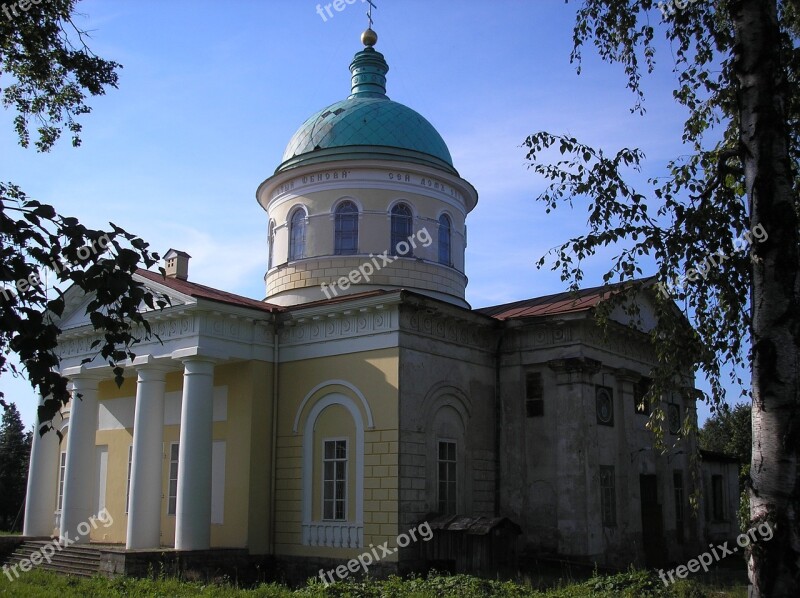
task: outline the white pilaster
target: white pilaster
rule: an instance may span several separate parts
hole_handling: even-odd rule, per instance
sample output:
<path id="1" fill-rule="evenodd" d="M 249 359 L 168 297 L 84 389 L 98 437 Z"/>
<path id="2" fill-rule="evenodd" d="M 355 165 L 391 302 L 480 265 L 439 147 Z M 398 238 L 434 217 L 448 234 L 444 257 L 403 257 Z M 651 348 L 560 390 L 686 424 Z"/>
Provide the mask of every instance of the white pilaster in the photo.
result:
<path id="1" fill-rule="evenodd" d="M 165 385 L 165 370 L 157 366 L 145 365 L 137 369 L 137 388 L 134 421 L 133 446 L 128 513 L 126 549 L 135 549 L 158 548 L 160 544 L 161 502 L 162 496 L 162 455 L 164 419 Z"/>
<path id="2" fill-rule="evenodd" d="M 175 548 L 179 550 L 201 550 L 210 548 L 212 468 L 213 377 L 214 363 L 206 358 L 193 357 L 184 359 L 184 374 L 182 398 L 177 491 Z"/>
<path id="3" fill-rule="evenodd" d="M 59 449 L 59 438 L 54 430 L 48 431 L 44 436 L 40 436 L 39 431 L 40 423 L 37 415 L 32 443 L 27 488 L 23 535 L 31 537 L 38 536 L 50 536 L 53 532 L 57 493 Z M 44 402 L 40 396 L 40 405 Z"/>
<path id="4" fill-rule="evenodd" d="M 69 533 L 69 538 L 81 543 L 89 543 L 89 535 L 79 533 L 78 525 L 89 522 L 95 511 L 95 442 L 98 420 L 97 388 L 99 380 L 81 375 L 72 378 L 72 397 L 70 401 L 70 420 L 67 441 L 67 448 L 60 531 L 62 537 Z"/>

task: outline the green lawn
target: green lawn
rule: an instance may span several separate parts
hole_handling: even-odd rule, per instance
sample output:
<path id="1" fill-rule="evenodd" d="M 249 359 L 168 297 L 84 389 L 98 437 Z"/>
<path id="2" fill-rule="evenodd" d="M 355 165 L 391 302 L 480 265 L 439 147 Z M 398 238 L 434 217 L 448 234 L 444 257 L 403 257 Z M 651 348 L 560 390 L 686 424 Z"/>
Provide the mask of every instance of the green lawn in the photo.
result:
<path id="1" fill-rule="evenodd" d="M 510 582 L 489 581 L 467 576 L 436 576 L 403 580 L 394 577 L 387 580 L 338 583 L 326 587 L 317 580 L 304 588 L 292 591 L 282 586 L 265 584 L 253 589 L 239 589 L 224 583 L 208 584 L 170 579 L 94 578 L 90 580 L 66 577 L 38 571 L 32 571 L 11 582 L 5 574 L 0 574 L 0 595 L 30 598 L 115 598 L 184 597 L 259 598 L 307 597 L 398 598 L 431 598 L 443 596 L 457 598 L 489 597 L 538 598 L 576 598 L 585 596 L 645 598 L 650 597 L 671 598 L 746 597 L 746 588 L 741 587 L 725 591 L 702 585 L 695 581 L 682 581 L 666 589 L 656 576 L 640 571 L 607 576 L 595 576 L 587 581 L 553 588 L 542 593 Z"/>

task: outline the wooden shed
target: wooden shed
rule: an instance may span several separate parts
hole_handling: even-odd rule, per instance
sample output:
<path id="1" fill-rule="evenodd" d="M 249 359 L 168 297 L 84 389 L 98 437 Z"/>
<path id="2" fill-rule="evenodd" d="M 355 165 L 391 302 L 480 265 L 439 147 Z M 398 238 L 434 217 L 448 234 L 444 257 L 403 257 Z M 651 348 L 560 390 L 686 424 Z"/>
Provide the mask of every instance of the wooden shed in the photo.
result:
<path id="1" fill-rule="evenodd" d="M 423 555 L 429 568 L 455 573 L 470 573 L 490 576 L 500 572 L 515 572 L 517 567 L 517 541 L 521 533 L 521 528 L 506 517 L 493 518 L 458 515 L 447 515 L 443 516 L 433 516 L 427 520 L 433 532 L 433 538 L 424 544 Z"/>

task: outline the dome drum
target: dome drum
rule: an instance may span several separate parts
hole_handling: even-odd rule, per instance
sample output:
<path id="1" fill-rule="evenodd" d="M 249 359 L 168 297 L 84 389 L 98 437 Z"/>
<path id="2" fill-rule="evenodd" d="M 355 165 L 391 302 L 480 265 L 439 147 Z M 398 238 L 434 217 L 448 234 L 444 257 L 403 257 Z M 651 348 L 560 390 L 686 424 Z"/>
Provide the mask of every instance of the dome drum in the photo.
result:
<path id="1" fill-rule="evenodd" d="M 380 289 L 409 289 L 467 308 L 464 254 L 466 246 L 466 216 L 477 204 L 477 191 L 455 170 L 448 147 L 434 127 L 419 113 L 386 97 L 386 78 L 389 68 L 382 54 L 372 48 L 377 36 L 365 35 L 367 47 L 356 54 L 350 65 L 352 95 L 317 112 L 300 127 L 288 144 L 275 174 L 260 185 L 255 196 L 268 214 L 269 267 L 265 277 L 268 301 L 282 305 L 292 305 Z"/>

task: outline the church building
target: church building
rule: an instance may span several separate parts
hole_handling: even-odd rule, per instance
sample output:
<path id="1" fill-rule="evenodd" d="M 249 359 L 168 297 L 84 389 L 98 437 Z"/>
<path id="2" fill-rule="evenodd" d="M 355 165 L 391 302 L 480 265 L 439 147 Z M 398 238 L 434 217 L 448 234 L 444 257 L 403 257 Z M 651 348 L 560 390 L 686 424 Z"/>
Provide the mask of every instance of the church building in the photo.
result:
<path id="1" fill-rule="evenodd" d="M 615 311 L 607 338 L 595 324 L 594 308 L 609 292 L 600 287 L 474 310 L 465 299 L 466 218 L 478 203 L 478 192 L 456 169 L 445 141 L 423 115 L 387 97 L 388 62 L 376 48 L 377 35 L 369 28 L 350 66 L 351 94 L 311 116 L 290 139 L 280 164 L 255 192 L 267 230 L 265 300 L 254 300 L 192 281 L 189 254 L 171 249 L 165 256 L 166 275 L 141 269 L 136 277 L 153 292 L 170 297 L 169 307 L 146 312 L 154 336 L 136 346 L 137 359 L 125 363 L 125 382 L 118 388 L 109 366 L 91 358 L 97 337 L 84 310 L 90 298 L 71 288 L 60 324 L 62 371 L 76 396 L 54 424 L 63 435 L 34 436 L 23 534 L 32 538 L 68 533 L 73 539 L 135 551 L 242 549 L 315 575 L 383 545 L 398 547 L 398 537 L 425 524 L 433 537 L 410 539 L 380 560 L 380 571 L 407 571 L 435 562 L 461 571 L 504 565 L 522 551 L 614 566 L 683 559 L 697 553 L 710 525 L 734 522 L 739 491 L 728 480 L 705 480 L 693 463 L 697 438 L 680 433 L 683 420 L 696 417 L 693 393 L 664 397 L 666 454 L 655 451 L 643 397 L 656 358 L 646 333 L 653 327 L 654 309 L 647 291 L 640 293 L 638 323 Z M 690 509 L 690 494 L 702 483 L 714 509 Z M 105 508 L 114 520 L 109 526 L 80 527 Z"/>

